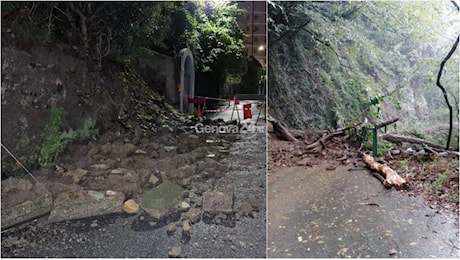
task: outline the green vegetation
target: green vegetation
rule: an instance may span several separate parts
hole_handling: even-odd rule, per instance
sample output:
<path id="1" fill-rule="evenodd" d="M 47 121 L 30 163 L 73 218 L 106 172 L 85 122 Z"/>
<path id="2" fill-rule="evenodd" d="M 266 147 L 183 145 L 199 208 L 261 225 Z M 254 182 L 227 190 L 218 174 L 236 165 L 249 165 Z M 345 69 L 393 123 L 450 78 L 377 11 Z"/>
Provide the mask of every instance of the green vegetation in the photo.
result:
<path id="1" fill-rule="evenodd" d="M 445 172 L 441 174 L 432 182 L 432 186 L 435 191 L 438 191 L 442 189 L 445 184 L 446 184 L 449 179 L 449 173 L 447 172 Z"/>
<path id="2" fill-rule="evenodd" d="M 449 196 L 449 202 L 456 203 L 460 202 L 459 201 L 459 199 L 458 194 L 453 194 Z"/>
<path id="3" fill-rule="evenodd" d="M 168 55 L 173 56 L 183 48 L 188 47 L 192 50 L 196 69 L 216 78 L 222 86 L 227 77 L 237 77 L 241 79 L 246 72 L 247 62 L 243 44 L 244 33 L 237 23 L 237 19 L 244 11 L 238 8 L 236 3 L 228 1 L 203 1 L 121 2 L 2 2 L 2 12 L 9 15 L 13 30 L 20 38 L 33 41 L 52 43 L 62 43 L 73 46 L 79 46 L 80 54 L 97 61 L 101 64 L 103 58 L 108 57 L 127 64 L 147 51 L 154 51 Z M 259 75 L 253 75 L 258 79 Z"/>
<path id="4" fill-rule="evenodd" d="M 185 38 L 193 52 L 197 67 L 203 72 L 214 71 L 227 74 L 238 73 L 242 73 L 246 63 L 244 51 L 242 47 L 243 43 L 244 33 L 237 23 L 237 17 L 243 14 L 242 10 L 237 8 L 236 3 L 228 4 L 222 1 L 199 1 L 194 3 L 196 5 L 193 16 L 189 16 L 189 20 L 191 25 L 191 30 L 186 31 Z"/>
<path id="5" fill-rule="evenodd" d="M 450 2 L 433 1 L 419 2 L 404 1 L 310 2 L 269 2 L 269 91 L 270 113 L 289 126 L 297 128 L 323 129 L 346 126 L 354 122 L 363 122 L 365 117 L 376 122 L 400 116 L 399 131 L 411 125 L 417 129 L 417 135 L 432 138 L 426 132 L 436 125 L 447 126 L 449 121 L 448 112 L 443 95 L 435 83 L 440 63 L 450 49 L 460 31 L 454 24 L 460 15 Z M 455 64 L 459 54 L 458 50 L 446 65 L 442 80 L 450 95 L 451 102 L 458 108 L 458 96 L 459 68 Z M 454 129 L 458 129 L 458 117 L 455 117 Z"/>
<path id="6" fill-rule="evenodd" d="M 94 139 L 97 134 L 97 130 L 95 128 L 96 118 L 88 118 L 85 120 L 81 129 L 75 130 L 71 129 L 68 131 L 63 130 L 64 117 L 66 113 L 64 109 L 57 107 L 53 107 L 50 113 L 50 116 L 45 125 L 44 134 L 44 140 L 42 144 L 38 149 L 36 157 L 37 163 L 40 165 L 44 165 L 55 161 L 59 156 L 67 147 L 69 144 L 80 141 L 84 141 Z"/>
<path id="7" fill-rule="evenodd" d="M 397 172 L 404 173 L 405 177 L 410 178 L 416 178 L 417 176 L 417 170 L 416 168 L 409 165 L 409 163 L 408 159 L 403 159 L 405 160 L 400 160 L 396 162 L 395 168 Z"/>

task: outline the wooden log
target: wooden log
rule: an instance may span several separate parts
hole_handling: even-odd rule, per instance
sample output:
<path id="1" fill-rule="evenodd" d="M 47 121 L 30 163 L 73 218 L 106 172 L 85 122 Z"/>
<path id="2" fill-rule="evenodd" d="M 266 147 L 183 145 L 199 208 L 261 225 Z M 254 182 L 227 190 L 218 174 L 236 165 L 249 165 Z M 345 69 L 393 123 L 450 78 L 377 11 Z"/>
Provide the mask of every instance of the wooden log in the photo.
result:
<path id="1" fill-rule="evenodd" d="M 418 138 L 405 136 L 393 134 L 383 134 L 382 137 L 385 140 L 389 142 L 396 143 L 400 143 L 405 142 L 421 144 L 425 144 L 433 148 L 442 149 L 444 150 L 444 146 Z"/>
<path id="2" fill-rule="evenodd" d="M 378 124 L 374 126 L 377 128 L 380 128 L 391 124 L 396 122 L 400 119 L 399 118 L 395 118 Z"/>
<path id="3" fill-rule="evenodd" d="M 299 154 L 299 155 L 303 155 L 310 152 L 320 152 L 324 146 L 325 146 L 327 141 L 328 141 L 334 137 L 346 135 L 347 131 L 353 128 L 355 128 L 360 124 L 354 124 L 353 126 L 347 127 L 338 128 L 331 131 L 323 131 L 323 135 L 314 142 L 309 144 L 302 148 L 306 151 L 304 152 Z"/>
<path id="4" fill-rule="evenodd" d="M 373 157 L 364 153 L 363 152 L 362 158 L 365 163 L 369 166 L 371 170 L 376 171 L 382 174 L 385 178 L 383 182 L 384 186 L 387 187 L 395 186 L 400 187 L 404 185 L 407 181 L 401 177 L 392 169 L 387 165 L 376 162 Z"/>
<path id="5" fill-rule="evenodd" d="M 276 121 L 271 121 L 273 128 L 274 133 L 281 139 L 284 140 L 286 140 L 294 142 L 299 142 L 299 140 L 294 137 L 289 131 L 286 127 L 282 126 L 281 124 Z"/>
<path id="6" fill-rule="evenodd" d="M 325 142 L 331 138 L 337 136 L 344 134 L 345 130 L 346 129 L 339 129 L 335 131 L 327 134 L 323 134 L 323 136 L 316 141 L 306 146 L 305 149 L 308 150 L 313 149 L 320 146 L 324 146 Z"/>

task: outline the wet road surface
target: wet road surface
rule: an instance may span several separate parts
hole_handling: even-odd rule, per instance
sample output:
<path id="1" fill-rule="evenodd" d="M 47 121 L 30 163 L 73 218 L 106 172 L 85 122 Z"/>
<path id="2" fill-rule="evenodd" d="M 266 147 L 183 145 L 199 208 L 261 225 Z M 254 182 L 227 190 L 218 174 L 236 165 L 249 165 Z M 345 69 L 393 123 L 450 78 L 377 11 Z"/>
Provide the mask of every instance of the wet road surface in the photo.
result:
<path id="1" fill-rule="evenodd" d="M 161 258 L 168 257 L 169 250 L 174 246 L 182 246 L 182 256 L 195 258 L 202 257 L 224 257 L 228 258 L 239 257 L 265 257 L 265 238 L 253 228 L 264 230 L 264 222 L 259 218 L 245 218 L 239 221 L 236 227 L 232 228 L 200 222 L 194 225 L 190 234 L 190 240 L 186 243 L 182 243 L 182 232 L 178 229 L 171 237 L 166 234 L 167 227 L 143 231 L 135 231 L 130 227 L 136 217 L 128 217 L 124 214 L 114 214 L 40 226 L 39 221 L 27 224 L 8 233 L 2 235 L 2 257 L 32 257 L 36 258 L 47 257 L 65 258 L 69 257 L 90 258 L 96 257 L 111 258 L 140 258 Z"/>
<path id="2" fill-rule="evenodd" d="M 388 190 L 366 170 L 348 171 L 350 167 L 340 166 L 333 171 L 326 170 L 326 165 L 309 168 L 294 167 L 282 169 L 270 174 L 268 185 L 268 256 L 277 258 L 292 257 L 398 257 L 459 257 L 459 231 L 455 217 L 440 213 L 429 207 L 419 198 L 412 198 L 395 190 Z"/>

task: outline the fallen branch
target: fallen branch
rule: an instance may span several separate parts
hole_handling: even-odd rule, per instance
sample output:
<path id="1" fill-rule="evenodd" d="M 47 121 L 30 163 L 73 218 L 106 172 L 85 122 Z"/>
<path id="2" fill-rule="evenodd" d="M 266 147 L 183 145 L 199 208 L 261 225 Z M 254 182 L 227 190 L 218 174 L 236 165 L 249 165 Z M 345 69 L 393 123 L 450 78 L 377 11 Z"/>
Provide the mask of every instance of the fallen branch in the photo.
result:
<path id="1" fill-rule="evenodd" d="M 381 136 L 385 140 L 392 143 L 397 143 L 407 142 L 411 143 L 424 144 L 433 148 L 440 149 L 444 150 L 444 146 L 431 142 L 421 139 L 412 137 L 404 136 L 393 134 L 385 134 Z"/>
<path id="2" fill-rule="evenodd" d="M 385 178 L 383 182 L 384 186 L 387 187 L 395 186 L 400 187 L 404 185 L 407 181 L 401 177 L 392 169 L 387 165 L 376 162 L 375 161 L 373 157 L 364 153 L 363 152 L 362 158 L 365 163 L 369 166 L 371 170 L 376 171 L 382 174 Z"/>
<path id="3" fill-rule="evenodd" d="M 437 156 L 439 155 L 438 152 L 426 145 L 424 146 L 424 150 Z"/>
<path id="4" fill-rule="evenodd" d="M 389 120 L 378 124 L 374 126 L 377 128 L 380 128 L 394 123 L 398 121 L 399 119 L 400 118 L 396 118 Z"/>
<path id="5" fill-rule="evenodd" d="M 276 121 L 274 120 L 269 120 L 273 127 L 273 130 L 274 132 L 280 139 L 295 142 L 299 142 L 299 140 L 294 137 L 288 130 L 288 129 Z"/>
<path id="6" fill-rule="evenodd" d="M 323 136 L 316 141 L 310 144 L 305 147 L 306 150 L 310 150 L 318 147 L 322 147 L 325 146 L 325 142 L 333 137 L 338 136 L 344 134 L 345 130 L 344 128 L 336 130 L 335 131 L 328 134 L 323 134 Z"/>
<path id="7" fill-rule="evenodd" d="M 318 139 L 314 142 L 309 144 L 302 148 L 306 151 L 304 152 L 299 154 L 299 156 L 303 155 L 312 151 L 315 152 L 322 151 L 320 150 L 326 146 L 326 142 L 333 138 L 334 137 L 338 136 L 345 135 L 347 131 L 353 128 L 355 128 L 360 124 L 354 124 L 353 126 L 349 127 L 344 127 L 336 129 L 331 132 L 326 132 Z M 348 134 L 345 139 L 348 139 Z"/>

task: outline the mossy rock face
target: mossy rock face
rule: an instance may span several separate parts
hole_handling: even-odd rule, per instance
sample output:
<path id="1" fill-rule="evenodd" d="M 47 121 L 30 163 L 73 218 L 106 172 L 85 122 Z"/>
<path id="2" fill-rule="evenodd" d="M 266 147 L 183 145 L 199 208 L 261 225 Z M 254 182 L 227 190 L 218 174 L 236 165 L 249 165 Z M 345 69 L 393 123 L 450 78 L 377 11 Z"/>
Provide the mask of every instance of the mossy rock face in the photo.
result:
<path id="1" fill-rule="evenodd" d="M 176 184 L 169 181 L 165 181 L 158 186 L 152 189 L 147 191 L 141 196 L 140 203 L 141 207 L 151 215 L 156 218 L 160 218 L 170 212 L 176 210 L 176 206 L 182 198 L 183 188 Z"/>

